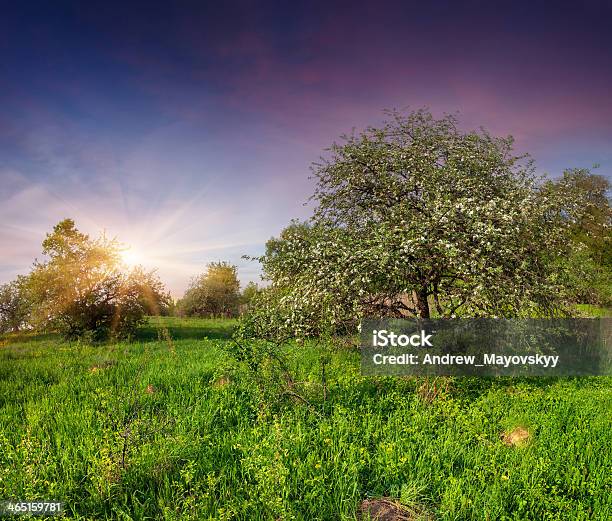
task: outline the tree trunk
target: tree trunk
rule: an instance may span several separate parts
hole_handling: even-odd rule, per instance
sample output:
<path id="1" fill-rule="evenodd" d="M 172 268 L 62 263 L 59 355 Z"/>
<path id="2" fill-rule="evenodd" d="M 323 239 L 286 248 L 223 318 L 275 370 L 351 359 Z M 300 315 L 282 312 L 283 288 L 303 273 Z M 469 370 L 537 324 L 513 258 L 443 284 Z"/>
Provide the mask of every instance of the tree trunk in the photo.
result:
<path id="1" fill-rule="evenodd" d="M 427 287 L 424 287 L 419 290 L 415 292 L 416 298 L 416 304 L 419 318 L 428 319 L 430 318 L 430 308 L 429 308 Z"/>

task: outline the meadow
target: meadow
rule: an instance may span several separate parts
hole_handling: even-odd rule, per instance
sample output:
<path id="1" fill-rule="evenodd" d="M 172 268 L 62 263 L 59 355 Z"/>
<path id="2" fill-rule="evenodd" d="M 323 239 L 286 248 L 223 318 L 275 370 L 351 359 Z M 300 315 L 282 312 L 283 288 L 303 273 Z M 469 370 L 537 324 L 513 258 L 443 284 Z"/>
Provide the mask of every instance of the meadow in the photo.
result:
<path id="1" fill-rule="evenodd" d="M 132 343 L 93 345 L 64 342 L 54 335 L 16 334 L 0 337 L 0 499 L 51 499 L 64 501 L 66 518 L 84 520 L 127 519 L 355 520 L 362 500 L 390 496 L 405 506 L 415 519 L 462 520 L 603 520 L 612 518 L 612 377 L 537 379 L 456 379 L 374 378 L 360 376 L 358 352 L 343 347 L 333 353 L 326 367 L 325 396 L 313 391 L 310 402 L 291 401 L 263 408 L 250 381 L 222 347 L 231 341 L 232 320 L 153 318 Z M 321 385 L 320 348 L 314 345 L 292 345 L 287 352 L 295 376 L 314 389 Z"/>

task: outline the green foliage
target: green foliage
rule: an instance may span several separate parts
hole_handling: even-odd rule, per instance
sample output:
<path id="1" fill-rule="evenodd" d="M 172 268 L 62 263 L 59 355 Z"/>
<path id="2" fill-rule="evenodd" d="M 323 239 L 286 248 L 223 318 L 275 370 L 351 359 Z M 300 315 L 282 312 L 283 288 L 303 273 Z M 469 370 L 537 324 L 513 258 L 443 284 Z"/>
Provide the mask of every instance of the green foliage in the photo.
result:
<path id="1" fill-rule="evenodd" d="M 229 361 L 222 347 L 229 343 L 235 321 L 153 318 L 137 342 L 94 347 L 63 342 L 55 335 L 16 334 L 0 350 L 0 497 L 15 499 L 52 498 L 65 501 L 68 519 L 251 520 L 285 519 L 354 521 L 361 500 L 372 497 L 395 497 L 407 504 L 422 504 L 438 521 L 515 520 L 604 521 L 612 515 L 609 411 L 612 406 L 611 378 L 513 379 L 456 378 L 441 386 L 441 381 L 360 377 L 358 352 L 335 349 L 327 366 L 327 398 L 324 405 L 321 387 L 320 347 L 289 345 L 284 353 L 296 382 L 321 415 L 300 399 L 290 400 L 262 414 L 258 389 L 239 367 L 226 374 Z M 500 436 L 517 425 L 526 428 L 532 436 L 524 447 L 507 447 Z M 168 328 L 176 354 L 154 333 L 155 327 Z M 125 459 L 122 452 L 127 435 L 129 442 Z"/>
<path id="2" fill-rule="evenodd" d="M 561 192 L 571 194 L 581 207 L 581 211 L 569 216 L 571 224 L 571 232 L 576 240 L 588 246 L 592 256 L 597 260 L 598 264 L 612 267 L 612 207 L 608 196 L 611 186 L 609 181 L 605 177 L 591 173 L 589 169 L 571 169 L 564 172 L 563 177 L 553 185 Z"/>
<path id="3" fill-rule="evenodd" d="M 234 317 L 238 315 L 240 301 L 239 282 L 237 275 L 237 267 L 226 262 L 214 262 L 208 264 L 206 272 L 192 280 L 189 287 L 177 304 L 178 313 L 182 316 L 211 317 Z"/>
<path id="4" fill-rule="evenodd" d="M 513 138 L 496 138 L 483 131 L 463 132 L 457 126 L 457 121 L 451 115 L 436 121 L 428 111 L 418 111 L 405 116 L 395 113 L 381 128 L 370 128 L 331 147 L 329 157 L 313 167 L 316 189 L 312 198 L 317 204 L 313 217 L 306 223 L 293 222 L 277 239 L 270 239 L 264 256 L 258 258 L 271 285 L 253 311 L 265 325 L 296 332 L 317 334 L 322 328 L 353 327 L 362 316 L 396 316 L 415 315 L 420 317 L 554 315 L 568 311 L 556 260 L 568 251 L 569 216 L 578 216 L 581 211 L 573 192 L 553 189 L 549 184 L 539 182 L 527 157 L 513 155 Z"/>
<path id="5" fill-rule="evenodd" d="M 93 340 L 102 340 L 111 337 L 129 337 L 143 321 L 146 314 L 156 314 L 169 298 L 155 272 L 148 272 L 138 266 L 127 272 L 120 263 L 121 245 L 115 240 L 110 240 L 103 236 L 93 239 L 79 231 L 72 220 L 66 219 L 58 224 L 43 242 L 43 254 L 49 258 L 46 262 L 36 262 L 26 282 L 27 292 L 32 304 L 31 321 L 37 328 L 58 331 L 68 338 L 85 338 Z"/>
<path id="6" fill-rule="evenodd" d="M 571 236 L 571 253 L 561 263 L 567 279 L 565 283 L 571 293 L 572 298 L 575 302 L 608 306 L 612 305 L 612 208 L 608 196 L 610 185 L 608 180 L 585 169 L 574 169 L 565 172 L 563 178 L 555 183 L 554 187 L 561 192 L 573 194 L 575 199 L 579 201 L 582 207 L 579 216 L 573 219 L 569 216 Z"/>
<path id="7" fill-rule="evenodd" d="M 0 333 L 12 331 L 17 331 L 28 326 L 28 318 L 30 310 L 30 303 L 24 287 L 25 277 L 18 277 L 18 279 L 0 286 Z"/>
<path id="8" fill-rule="evenodd" d="M 577 304 L 576 308 L 578 316 L 586 318 L 612 317 L 612 308 L 607 307 L 603 307 L 589 304 Z"/>
<path id="9" fill-rule="evenodd" d="M 251 281 L 247 285 L 242 292 L 240 298 L 240 303 L 246 308 L 248 308 L 251 302 L 261 290 L 257 283 Z"/>
<path id="10" fill-rule="evenodd" d="M 565 283 L 571 293 L 572 299 L 577 303 L 597 305 L 607 307 L 612 306 L 612 268 L 608 267 L 597 262 L 589 248 L 579 242 L 574 244 L 575 249 L 563 261 L 563 267 L 566 278 Z"/>

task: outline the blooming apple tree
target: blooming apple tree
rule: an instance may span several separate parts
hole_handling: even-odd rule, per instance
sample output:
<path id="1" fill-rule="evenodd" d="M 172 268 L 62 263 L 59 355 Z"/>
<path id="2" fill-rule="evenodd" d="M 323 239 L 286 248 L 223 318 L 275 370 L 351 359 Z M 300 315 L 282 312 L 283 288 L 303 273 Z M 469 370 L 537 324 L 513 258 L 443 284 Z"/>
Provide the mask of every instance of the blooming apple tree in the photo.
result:
<path id="1" fill-rule="evenodd" d="M 568 214 L 580 210 L 579 202 L 536 175 L 530 159 L 513 153 L 513 139 L 494 137 L 485 131 L 462 131 L 453 115 L 435 119 L 428 111 L 422 110 L 405 115 L 393 112 L 388 122 L 348 136 L 330 148 L 328 157 L 313 166 L 316 189 L 311 199 L 316 205 L 312 218 L 306 223 L 294 223 L 269 243 L 265 255 L 259 258 L 271 287 L 261 295 L 258 322 L 265 329 L 277 327 L 298 334 L 316 333 L 323 324 L 353 324 L 364 316 L 416 316 L 421 317 L 554 315 L 564 311 L 563 293 L 554 260 L 565 254 L 567 244 Z"/>

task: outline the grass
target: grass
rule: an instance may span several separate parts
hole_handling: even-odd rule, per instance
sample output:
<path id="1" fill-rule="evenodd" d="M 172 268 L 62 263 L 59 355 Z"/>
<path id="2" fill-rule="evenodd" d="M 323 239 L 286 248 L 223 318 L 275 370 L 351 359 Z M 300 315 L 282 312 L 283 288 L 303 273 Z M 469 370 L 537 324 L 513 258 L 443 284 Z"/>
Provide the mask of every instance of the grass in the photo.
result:
<path id="1" fill-rule="evenodd" d="M 231 335 L 232 321 L 185 319 L 153 319 L 134 343 L 94 346 L 64 343 L 54 336 L 12 335 L 0 340 L 0 499 L 56 499 L 66 503 L 66 516 L 73 519 L 134 519 L 353 520 L 364 498 L 390 497 L 440 520 L 587 520 L 612 518 L 612 463 L 611 452 L 612 378 L 520 379 L 455 379 L 425 380 L 361 377 L 358 354 L 344 349 L 334 353 L 328 366 L 326 401 L 317 391 L 320 380 L 319 349 L 313 346 L 292 347 L 292 363 L 300 380 L 308 382 L 313 391 L 309 397 L 322 413 L 317 415 L 305 403 L 290 403 L 271 408 L 260 408 L 255 391 L 221 348 Z"/>
<path id="2" fill-rule="evenodd" d="M 579 316 L 588 317 L 608 317 L 612 316 L 612 309 L 604 307 L 597 306 L 589 304 L 579 304 L 575 306 Z"/>

